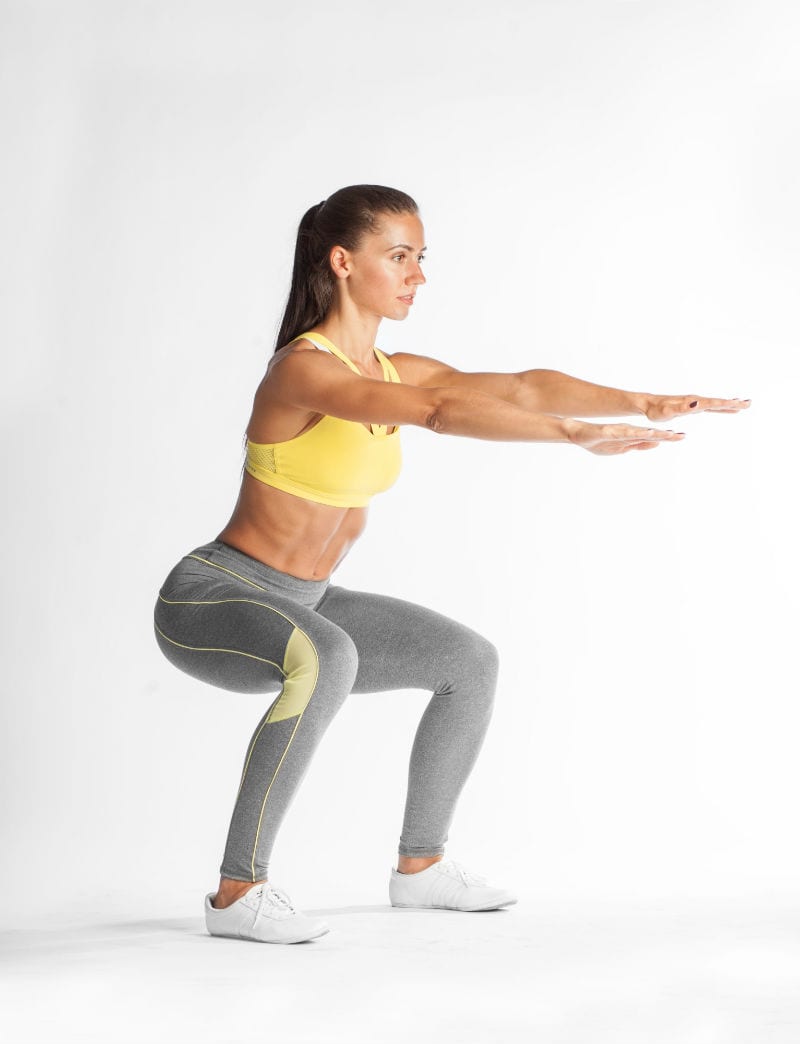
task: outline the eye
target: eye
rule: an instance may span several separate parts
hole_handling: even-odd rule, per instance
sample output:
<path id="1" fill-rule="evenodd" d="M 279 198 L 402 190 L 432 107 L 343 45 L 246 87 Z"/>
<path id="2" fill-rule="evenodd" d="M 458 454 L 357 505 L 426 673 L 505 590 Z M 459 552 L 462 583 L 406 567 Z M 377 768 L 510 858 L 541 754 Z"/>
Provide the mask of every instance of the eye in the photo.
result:
<path id="1" fill-rule="evenodd" d="M 401 261 L 405 260 L 405 254 L 397 254 L 392 257 L 392 261 Z M 418 263 L 423 263 L 426 259 L 425 255 L 421 255 L 417 257 Z"/>

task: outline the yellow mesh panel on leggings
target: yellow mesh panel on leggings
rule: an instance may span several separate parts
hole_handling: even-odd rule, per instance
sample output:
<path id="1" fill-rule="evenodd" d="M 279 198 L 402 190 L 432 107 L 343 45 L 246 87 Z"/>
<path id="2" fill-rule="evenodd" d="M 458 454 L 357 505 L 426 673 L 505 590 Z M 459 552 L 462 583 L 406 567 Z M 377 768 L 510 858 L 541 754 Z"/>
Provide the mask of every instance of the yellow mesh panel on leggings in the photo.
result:
<path id="1" fill-rule="evenodd" d="M 281 721 L 300 714 L 304 711 L 314 690 L 318 674 L 318 661 L 315 648 L 306 634 L 296 627 L 290 637 L 285 650 L 283 669 L 285 677 L 281 695 L 273 706 L 267 718 L 267 723 Z"/>

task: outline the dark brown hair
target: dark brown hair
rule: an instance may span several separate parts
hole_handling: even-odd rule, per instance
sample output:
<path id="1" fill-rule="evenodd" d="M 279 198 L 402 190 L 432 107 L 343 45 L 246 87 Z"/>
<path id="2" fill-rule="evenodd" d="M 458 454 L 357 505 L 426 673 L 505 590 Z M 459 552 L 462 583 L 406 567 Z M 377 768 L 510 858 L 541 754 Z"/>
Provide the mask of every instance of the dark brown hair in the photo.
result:
<path id="1" fill-rule="evenodd" d="M 386 213 L 418 213 L 417 203 L 404 192 L 380 185 L 356 185 L 343 188 L 309 209 L 302 218 L 298 230 L 290 292 L 275 346 L 276 351 L 322 321 L 332 304 L 335 279 L 329 263 L 329 253 L 337 245 L 349 250 L 356 250 L 365 234 L 378 230 L 380 215 Z"/>

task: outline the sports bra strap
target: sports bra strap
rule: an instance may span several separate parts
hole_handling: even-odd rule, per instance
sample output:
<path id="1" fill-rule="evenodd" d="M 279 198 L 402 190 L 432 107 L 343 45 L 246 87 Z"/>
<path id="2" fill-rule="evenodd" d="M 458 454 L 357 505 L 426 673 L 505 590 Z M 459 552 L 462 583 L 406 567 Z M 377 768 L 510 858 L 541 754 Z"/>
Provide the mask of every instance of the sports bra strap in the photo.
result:
<path id="1" fill-rule="evenodd" d="M 347 365 L 356 374 L 361 375 L 357 366 L 339 349 L 329 340 L 323 335 L 316 333 L 312 336 L 307 332 L 298 336 L 295 340 L 304 339 L 308 340 L 318 348 L 329 351 Z"/>
<path id="2" fill-rule="evenodd" d="M 311 334 L 303 333 L 294 340 L 304 339 L 308 340 L 320 349 L 328 351 L 346 364 L 352 371 L 361 376 L 361 372 L 353 362 L 325 336 L 318 333 Z M 400 383 L 399 375 L 386 357 L 376 346 L 372 348 L 380 364 L 385 382 Z"/>

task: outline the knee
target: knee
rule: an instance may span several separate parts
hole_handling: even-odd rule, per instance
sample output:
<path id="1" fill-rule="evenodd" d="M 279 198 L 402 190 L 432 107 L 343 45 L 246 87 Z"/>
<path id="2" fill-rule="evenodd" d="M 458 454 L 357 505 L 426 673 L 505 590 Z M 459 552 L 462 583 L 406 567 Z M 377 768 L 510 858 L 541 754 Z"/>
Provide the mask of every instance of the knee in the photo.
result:
<path id="1" fill-rule="evenodd" d="M 495 644 L 477 632 L 464 628 L 450 645 L 445 676 L 436 690 L 438 694 L 449 694 L 458 689 L 466 687 L 489 702 L 493 700 L 499 673 L 499 653 Z"/>
<path id="2" fill-rule="evenodd" d="M 351 690 L 358 666 L 358 655 L 352 639 L 343 631 L 317 635 L 313 641 L 306 633 L 296 628 L 287 646 L 284 662 L 285 674 L 281 695 L 269 711 L 267 722 L 276 722 L 305 713 L 308 708 L 313 708 L 314 717 L 327 720 L 335 714 Z"/>
<path id="3" fill-rule="evenodd" d="M 317 667 L 320 681 L 328 692 L 340 694 L 342 700 L 351 692 L 358 672 L 359 660 L 357 648 L 351 636 L 342 630 L 321 637 L 315 642 L 318 662 Z"/>
<path id="4" fill-rule="evenodd" d="M 489 688 L 494 691 L 499 672 L 499 651 L 495 644 L 483 636 L 476 634 L 471 644 L 471 654 L 470 658 L 471 672 L 478 675 Z"/>

